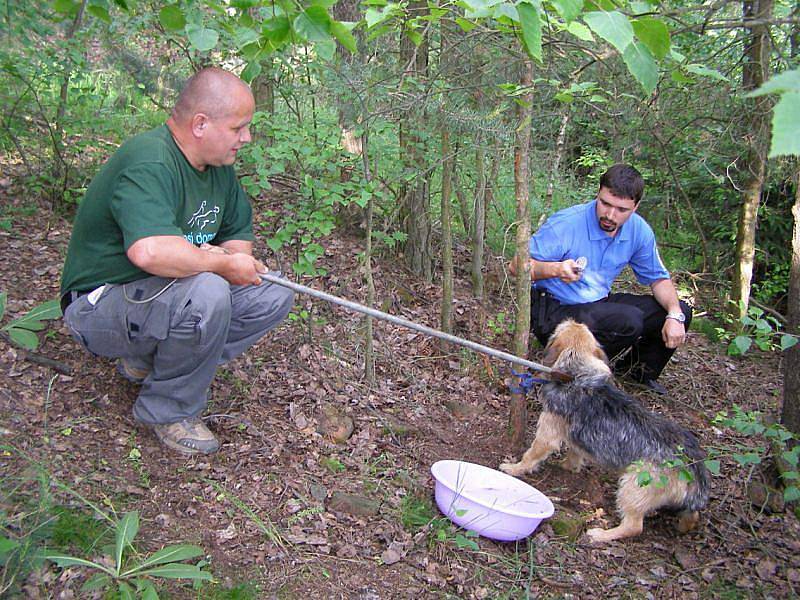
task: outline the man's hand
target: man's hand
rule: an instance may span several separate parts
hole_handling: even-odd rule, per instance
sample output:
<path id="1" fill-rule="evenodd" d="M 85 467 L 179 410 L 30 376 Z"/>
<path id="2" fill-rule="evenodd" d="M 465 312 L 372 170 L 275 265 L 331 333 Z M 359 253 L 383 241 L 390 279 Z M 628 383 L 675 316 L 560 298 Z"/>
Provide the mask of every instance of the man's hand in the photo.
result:
<path id="1" fill-rule="evenodd" d="M 568 259 L 556 264 L 560 265 L 559 266 L 555 274 L 563 283 L 573 283 L 578 281 L 582 278 L 583 269 L 574 259 Z"/>
<path id="2" fill-rule="evenodd" d="M 242 253 L 234 253 L 229 255 L 228 259 L 225 264 L 220 270 L 219 274 L 233 285 L 260 285 L 262 281 L 260 274 L 267 273 L 267 269 L 264 264 L 250 255 Z"/>
<path id="3" fill-rule="evenodd" d="M 202 250 L 217 254 L 231 254 L 231 252 L 220 246 L 212 245 L 207 243 L 203 243 L 198 247 Z"/>
<path id="4" fill-rule="evenodd" d="M 682 345 L 686 340 L 686 333 L 684 324 L 672 318 L 666 318 L 662 330 L 662 338 L 667 348 L 674 349 Z"/>

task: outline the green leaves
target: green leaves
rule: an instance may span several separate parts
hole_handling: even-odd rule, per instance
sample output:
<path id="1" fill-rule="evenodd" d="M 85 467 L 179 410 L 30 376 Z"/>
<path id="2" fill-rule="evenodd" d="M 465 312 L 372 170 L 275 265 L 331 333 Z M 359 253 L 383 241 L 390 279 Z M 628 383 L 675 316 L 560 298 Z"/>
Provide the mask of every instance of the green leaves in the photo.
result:
<path id="1" fill-rule="evenodd" d="M 623 59 L 628 68 L 631 73 L 649 94 L 653 92 L 657 85 L 659 76 L 658 71 L 658 65 L 650 52 L 645 45 L 635 39 L 633 42 L 628 45 L 623 54 Z"/>
<path id="2" fill-rule="evenodd" d="M 123 565 L 130 562 L 131 556 L 137 556 L 133 546 L 133 541 L 139 530 L 139 515 L 136 511 L 127 513 L 117 522 L 113 569 L 105 565 L 78 557 L 62 554 L 45 554 L 44 558 L 55 563 L 60 567 L 85 567 L 99 572 L 91 576 L 81 589 L 86 592 L 110 588 L 112 584 L 116 585 L 118 597 L 127 598 L 157 599 L 158 595 L 153 582 L 154 578 L 169 579 L 188 579 L 196 581 L 212 581 L 212 575 L 197 565 L 182 563 L 182 561 L 203 555 L 203 550 L 196 545 L 180 544 L 166 547 L 123 571 Z"/>
<path id="3" fill-rule="evenodd" d="M 624 53 L 627 46 L 633 42 L 634 36 L 634 30 L 626 16 L 617 11 L 597 11 L 586 13 L 583 17 L 584 21 L 596 34 L 616 48 L 621 54 Z"/>
<path id="4" fill-rule="evenodd" d="M 769 157 L 789 155 L 800 156 L 800 68 L 778 74 L 754 91 L 749 93 L 746 97 L 755 97 L 767 94 L 777 93 L 781 95 L 780 99 L 773 109 L 772 130 L 772 138 Z"/>
<path id="5" fill-rule="evenodd" d="M 124 550 L 129 546 L 138 532 L 139 526 L 138 512 L 127 512 L 117 525 L 115 550 L 116 572 L 117 577 L 121 573 L 122 565 L 122 558 Z"/>
<path id="6" fill-rule="evenodd" d="M 648 94 L 652 93 L 658 84 L 659 70 L 656 60 L 666 57 L 670 50 L 670 39 L 668 27 L 657 19 L 650 17 L 641 17 L 631 22 L 625 15 L 615 10 L 610 11 L 596 11 L 587 13 L 582 17 L 592 31 L 610 44 L 619 51 L 626 65 L 633 76 L 642 86 Z"/>
<path id="7" fill-rule="evenodd" d="M 182 31 L 186 25 L 186 19 L 181 9 L 177 4 L 174 4 L 163 7 L 159 12 L 159 21 L 166 31 Z"/>
<path id="8" fill-rule="evenodd" d="M 655 58 L 662 59 L 669 53 L 670 47 L 670 38 L 669 31 L 666 25 L 657 19 L 650 17 L 642 17 L 632 21 L 633 30 L 637 38 L 645 45 Z"/>
<path id="9" fill-rule="evenodd" d="M 526 1 L 517 5 L 522 32 L 522 41 L 527 53 L 541 63 L 542 59 L 542 38 L 541 25 L 538 11 L 534 5 Z"/>
<path id="10" fill-rule="evenodd" d="M 37 335 L 33 332 L 45 330 L 46 324 L 42 321 L 55 319 L 61 316 L 60 302 L 56 300 L 51 300 L 33 308 L 25 315 L 3 326 L 0 330 L 7 333 L 12 342 L 27 350 L 34 350 L 38 347 L 39 341 Z M 4 316 L 7 297 L 7 293 L 3 292 L 0 295 L 0 319 Z"/>
<path id="11" fill-rule="evenodd" d="M 576 19 L 581 13 L 583 9 L 583 0 L 551 0 L 550 2 L 559 14 L 565 21 L 570 22 Z"/>
<path id="12" fill-rule="evenodd" d="M 772 136 L 769 157 L 789 155 L 800 156 L 800 93 L 794 92 L 787 92 L 782 94 L 780 99 L 773 109 L 772 130 Z"/>
<path id="13" fill-rule="evenodd" d="M 191 24 L 187 24 L 185 29 L 188 40 L 195 49 L 201 52 L 208 51 L 214 48 L 217 44 L 219 40 L 219 33 L 213 29 L 207 28 L 201 25 Z"/>

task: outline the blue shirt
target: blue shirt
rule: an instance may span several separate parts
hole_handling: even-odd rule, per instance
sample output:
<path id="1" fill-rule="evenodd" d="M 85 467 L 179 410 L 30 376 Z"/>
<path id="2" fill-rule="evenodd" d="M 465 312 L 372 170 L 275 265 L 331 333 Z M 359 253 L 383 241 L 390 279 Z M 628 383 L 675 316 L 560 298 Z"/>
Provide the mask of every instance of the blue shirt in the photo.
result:
<path id="1" fill-rule="evenodd" d="M 570 305 L 598 301 L 608 296 L 613 282 L 626 265 L 630 265 L 639 282 L 645 285 L 670 277 L 659 256 L 653 231 L 643 218 L 634 212 L 612 238 L 600 228 L 596 214 L 596 200 L 562 210 L 551 216 L 530 239 L 530 257 L 538 261 L 553 262 L 586 257 L 587 264 L 580 280 L 573 283 L 564 283 L 558 278 L 545 279 L 534 282 L 535 289 L 549 291 L 560 303 Z"/>

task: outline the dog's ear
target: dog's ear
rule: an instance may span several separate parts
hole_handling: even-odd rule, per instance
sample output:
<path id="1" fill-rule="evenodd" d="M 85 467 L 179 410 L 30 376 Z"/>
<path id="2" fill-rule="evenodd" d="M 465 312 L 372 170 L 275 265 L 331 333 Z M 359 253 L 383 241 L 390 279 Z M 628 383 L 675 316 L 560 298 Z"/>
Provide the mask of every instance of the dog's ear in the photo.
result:
<path id="1" fill-rule="evenodd" d="M 563 349 L 563 345 L 558 343 L 558 341 L 555 337 L 551 337 L 545 349 L 545 355 L 542 362 L 547 366 L 552 366 L 559 357 Z"/>
<path id="2" fill-rule="evenodd" d="M 603 350 L 599 343 L 596 343 L 592 352 L 592 355 L 604 362 L 605 364 L 609 364 L 608 358 L 606 354 Z"/>

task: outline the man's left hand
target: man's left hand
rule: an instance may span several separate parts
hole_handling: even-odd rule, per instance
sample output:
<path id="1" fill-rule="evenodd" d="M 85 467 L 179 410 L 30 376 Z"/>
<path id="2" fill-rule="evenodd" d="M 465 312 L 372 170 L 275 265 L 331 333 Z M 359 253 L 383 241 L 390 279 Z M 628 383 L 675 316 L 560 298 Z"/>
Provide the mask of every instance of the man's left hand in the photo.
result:
<path id="1" fill-rule="evenodd" d="M 665 319 L 665 321 L 662 330 L 662 338 L 667 348 L 674 349 L 682 345 L 686 340 L 686 332 L 684 324 L 672 318 Z"/>

